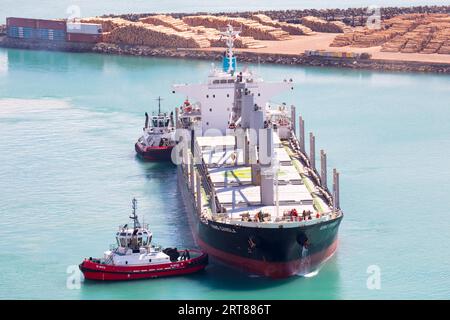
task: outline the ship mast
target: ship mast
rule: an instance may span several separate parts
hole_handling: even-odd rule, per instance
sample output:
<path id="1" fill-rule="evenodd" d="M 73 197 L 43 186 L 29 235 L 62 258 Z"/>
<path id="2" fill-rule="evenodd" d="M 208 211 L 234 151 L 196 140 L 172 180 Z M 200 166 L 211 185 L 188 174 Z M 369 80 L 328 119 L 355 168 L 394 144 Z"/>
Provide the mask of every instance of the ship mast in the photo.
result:
<path id="1" fill-rule="evenodd" d="M 233 65 L 233 53 L 234 41 L 238 36 L 241 31 L 242 30 L 234 30 L 232 25 L 228 24 L 227 29 L 224 31 L 220 32 L 221 36 L 225 37 L 225 41 L 227 46 L 227 50 L 226 53 L 228 61 L 228 68 L 227 72 L 231 74 L 234 70 L 235 72 Z"/>
<path id="2" fill-rule="evenodd" d="M 132 210 L 133 208 L 132 214 L 129 218 L 133 220 L 134 229 L 140 228 L 141 227 L 139 222 L 138 217 L 136 213 L 137 205 L 137 200 L 134 198 L 133 197 L 132 204 Z"/>

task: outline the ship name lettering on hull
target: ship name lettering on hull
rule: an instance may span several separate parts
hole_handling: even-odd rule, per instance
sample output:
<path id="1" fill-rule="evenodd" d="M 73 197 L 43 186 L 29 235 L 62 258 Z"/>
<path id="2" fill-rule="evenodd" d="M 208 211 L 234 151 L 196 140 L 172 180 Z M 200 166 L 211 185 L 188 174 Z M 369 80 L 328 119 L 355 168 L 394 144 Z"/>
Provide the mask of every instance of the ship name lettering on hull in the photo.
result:
<path id="1" fill-rule="evenodd" d="M 211 223 L 211 227 L 217 230 L 226 232 L 235 233 L 236 233 L 236 230 L 235 230 L 231 228 L 219 226 L 212 224 Z"/>

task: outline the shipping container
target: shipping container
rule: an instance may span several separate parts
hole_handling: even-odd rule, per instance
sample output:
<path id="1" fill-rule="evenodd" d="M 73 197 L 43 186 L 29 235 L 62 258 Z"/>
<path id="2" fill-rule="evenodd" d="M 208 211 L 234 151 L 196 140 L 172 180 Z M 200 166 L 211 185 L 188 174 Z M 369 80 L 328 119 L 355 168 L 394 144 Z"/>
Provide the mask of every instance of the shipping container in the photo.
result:
<path id="1" fill-rule="evenodd" d="M 33 39 L 35 36 L 35 29 L 27 27 L 8 26 L 7 29 L 7 33 L 8 37 L 16 38 Z"/>
<path id="2" fill-rule="evenodd" d="M 100 34 L 92 35 L 94 34 L 87 34 L 71 33 L 67 33 L 67 41 L 72 42 L 77 42 L 94 43 L 101 42 L 102 40 L 102 35 Z"/>
<path id="3" fill-rule="evenodd" d="M 65 31 L 66 29 L 66 21 L 62 20 L 48 20 L 40 19 L 36 21 L 36 28 L 41 29 L 46 29 L 61 30 Z"/>
<path id="4" fill-rule="evenodd" d="M 36 29 L 36 38 L 44 40 L 57 41 L 65 41 L 66 38 L 66 34 L 64 30 L 44 29 Z"/>
<path id="5" fill-rule="evenodd" d="M 77 23 L 76 23 L 71 22 L 73 23 L 67 23 L 66 28 L 67 26 L 67 33 L 82 34 L 94 35 L 98 35 L 102 33 L 102 25 L 100 24 Z"/>
<path id="6" fill-rule="evenodd" d="M 37 20 L 36 19 L 22 18 L 9 17 L 5 19 L 8 27 L 21 27 L 36 28 L 37 24 Z"/>

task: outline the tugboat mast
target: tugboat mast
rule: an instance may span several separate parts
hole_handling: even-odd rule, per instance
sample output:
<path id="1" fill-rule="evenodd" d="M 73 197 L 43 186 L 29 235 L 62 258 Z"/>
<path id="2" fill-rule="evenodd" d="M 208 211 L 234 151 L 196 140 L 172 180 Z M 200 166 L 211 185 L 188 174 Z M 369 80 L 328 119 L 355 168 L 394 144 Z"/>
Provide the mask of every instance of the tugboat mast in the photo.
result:
<path id="1" fill-rule="evenodd" d="M 161 101 L 163 100 L 160 96 L 156 99 L 158 102 L 158 115 L 162 114 L 161 113 Z"/>
<path id="2" fill-rule="evenodd" d="M 137 200 L 134 198 L 133 197 L 132 203 L 132 207 L 133 211 L 132 212 L 132 216 L 129 218 L 133 220 L 134 229 L 140 228 L 141 226 L 139 222 L 138 217 L 136 213 L 137 205 Z"/>

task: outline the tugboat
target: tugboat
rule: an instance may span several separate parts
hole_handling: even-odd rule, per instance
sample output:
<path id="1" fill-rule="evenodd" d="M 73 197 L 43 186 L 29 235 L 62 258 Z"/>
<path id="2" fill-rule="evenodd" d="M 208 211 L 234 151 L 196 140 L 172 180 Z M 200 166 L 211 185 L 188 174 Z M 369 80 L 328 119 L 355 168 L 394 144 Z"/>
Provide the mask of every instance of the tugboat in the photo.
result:
<path id="1" fill-rule="evenodd" d="M 142 159 L 150 161 L 167 161 L 171 159 L 171 153 L 173 148 L 176 144 L 175 137 L 175 130 L 173 117 L 173 113 L 169 114 L 161 112 L 161 96 L 158 99 L 158 115 L 151 117 L 151 120 L 149 124 L 149 115 L 145 112 L 145 125 L 143 129 L 144 133 L 135 144 L 135 149 L 137 153 Z"/>
<path id="2" fill-rule="evenodd" d="M 116 236 L 117 245 L 105 252 L 103 258 L 92 258 L 86 259 L 78 266 L 86 279 L 109 281 L 142 279 L 181 275 L 189 274 L 203 270 L 208 263 L 208 255 L 202 251 L 193 249 L 177 250 L 177 248 L 169 248 L 163 249 L 159 246 L 151 244 L 152 238 L 152 234 L 148 229 L 148 225 L 140 223 L 136 214 L 137 200 L 133 198 L 132 205 L 133 210 L 130 218 L 133 222 L 132 227 L 127 224 L 120 226 Z"/>

